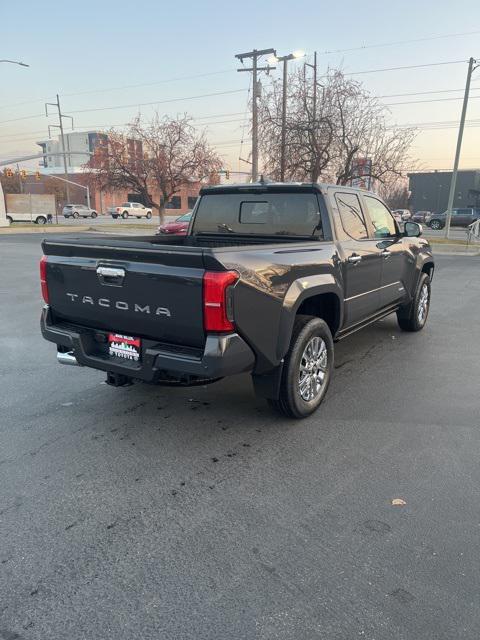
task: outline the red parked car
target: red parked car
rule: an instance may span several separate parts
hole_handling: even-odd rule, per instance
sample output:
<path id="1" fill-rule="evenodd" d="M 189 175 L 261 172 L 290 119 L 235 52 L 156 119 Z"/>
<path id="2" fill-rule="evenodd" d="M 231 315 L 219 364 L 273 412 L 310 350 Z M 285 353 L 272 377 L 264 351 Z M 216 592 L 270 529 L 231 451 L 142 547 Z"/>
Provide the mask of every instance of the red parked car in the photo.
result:
<path id="1" fill-rule="evenodd" d="M 165 234 L 186 235 L 191 217 L 193 212 L 188 212 L 178 218 L 174 221 L 159 226 L 157 233 L 161 234 Z"/>

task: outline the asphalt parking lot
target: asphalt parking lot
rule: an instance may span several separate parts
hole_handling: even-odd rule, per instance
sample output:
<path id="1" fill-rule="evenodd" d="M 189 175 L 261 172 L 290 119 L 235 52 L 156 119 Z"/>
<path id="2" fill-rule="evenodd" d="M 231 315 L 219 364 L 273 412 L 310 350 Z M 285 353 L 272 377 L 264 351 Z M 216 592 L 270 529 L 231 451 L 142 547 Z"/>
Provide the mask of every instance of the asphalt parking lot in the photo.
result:
<path id="1" fill-rule="evenodd" d="M 105 386 L 101 372 L 56 365 L 55 346 L 41 339 L 38 324 L 41 305 L 38 278 L 39 236 L 0 236 L 1 296 L 0 383 L 0 640 L 23 640 L 154 640 L 314 640 L 477 639 L 479 635 L 480 469 L 479 371 L 480 258 L 439 256 L 430 317 L 423 333 L 403 334 L 391 317 L 336 345 L 336 374 L 326 400 L 318 414 L 298 423 L 273 415 L 264 403 L 255 400 L 248 376 L 240 376 L 206 387 L 167 389 L 139 385 L 118 389 Z M 395 498 L 403 498 L 406 506 L 391 506 Z"/>

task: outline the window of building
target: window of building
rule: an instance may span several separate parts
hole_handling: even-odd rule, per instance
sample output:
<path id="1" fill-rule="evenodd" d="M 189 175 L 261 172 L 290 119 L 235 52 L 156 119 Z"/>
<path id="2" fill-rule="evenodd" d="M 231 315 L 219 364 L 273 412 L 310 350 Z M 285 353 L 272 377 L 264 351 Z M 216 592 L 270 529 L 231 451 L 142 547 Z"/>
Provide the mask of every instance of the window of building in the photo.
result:
<path id="1" fill-rule="evenodd" d="M 364 196 L 364 199 L 367 206 L 368 213 L 374 229 L 374 238 L 383 238 L 396 236 L 397 230 L 393 217 L 390 212 L 384 204 L 375 198 L 368 196 Z"/>
<path id="2" fill-rule="evenodd" d="M 188 209 L 193 209 L 196 203 L 197 199 L 197 197 L 195 196 L 188 196 Z"/>
<path id="3" fill-rule="evenodd" d="M 180 196 L 172 196 L 170 200 L 165 206 L 166 209 L 180 209 L 181 207 L 181 200 Z"/>
<path id="4" fill-rule="evenodd" d="M 338 208 L 343 229 L 351 238 L 359 240 L 368 238 L 368 233 L 364 217 L 361 208 L 359 199 L 357 195 L 353 193 L 346 193 L 336 192 L 335 198 Z"/>

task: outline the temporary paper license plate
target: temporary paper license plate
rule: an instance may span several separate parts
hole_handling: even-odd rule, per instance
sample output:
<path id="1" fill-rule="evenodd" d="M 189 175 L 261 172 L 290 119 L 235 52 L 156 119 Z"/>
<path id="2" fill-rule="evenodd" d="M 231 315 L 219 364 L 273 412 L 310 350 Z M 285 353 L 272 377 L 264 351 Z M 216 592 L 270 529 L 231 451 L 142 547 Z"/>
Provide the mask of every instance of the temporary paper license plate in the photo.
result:
<path id="1" fill-rule="evenodd" d="M 140 360 L 141 348 L 141 339 L 129 336 L 110 333 L 108 338 L 109 346 L 109 355 L 137 362 Z"/>

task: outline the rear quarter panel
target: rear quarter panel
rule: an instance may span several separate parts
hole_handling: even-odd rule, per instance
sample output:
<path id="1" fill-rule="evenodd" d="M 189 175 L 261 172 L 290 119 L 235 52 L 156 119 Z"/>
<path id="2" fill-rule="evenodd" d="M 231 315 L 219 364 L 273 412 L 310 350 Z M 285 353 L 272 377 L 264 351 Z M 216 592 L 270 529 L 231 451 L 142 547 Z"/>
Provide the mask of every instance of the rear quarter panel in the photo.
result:
<path id="1" fill-rule="evenodd" d="M 333 242 L 311 242 L 240 249 L 236 251 L 215 251 L 216 256 L 226 268 L 236 270 L 240 275 L 240 279 L 234 289 L 234 308 L 235 324 L 239 333 L 249 344 L 256 354 L 257 358 L 255 373 L 261 373 L 267 371 L 278 365 L 288 349 L 291 333 L 296 312 L 303 299 L 324 291 L 340 291 L 341 285 L 335 274 L 340 273 L 336 266 L 338 256 Z"/>

